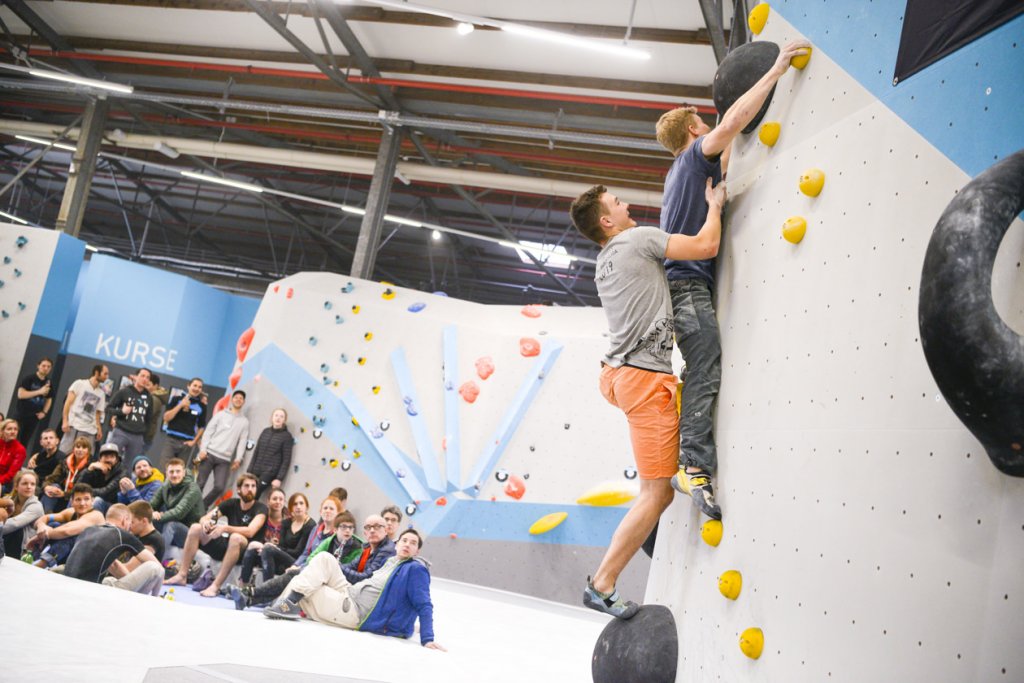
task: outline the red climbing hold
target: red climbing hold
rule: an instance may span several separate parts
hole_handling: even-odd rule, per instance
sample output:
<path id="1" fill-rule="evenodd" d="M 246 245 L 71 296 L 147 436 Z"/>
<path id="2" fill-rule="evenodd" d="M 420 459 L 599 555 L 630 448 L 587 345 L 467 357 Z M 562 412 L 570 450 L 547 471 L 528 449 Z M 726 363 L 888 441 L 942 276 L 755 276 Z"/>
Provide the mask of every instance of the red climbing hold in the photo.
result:
<path id="1" fill-rule="evenodd" d="M 239 362 L 244 362 L 246 356 L 250 347 L 255 334 L 254 328 L 250 327 L 241 334 L 236 345 L 236 354 Z"/>
<path id="2" fill-rule="evenodd" d="M 493 373 L 495 368 L 492 358 L 488 356 L 485 356 L 478 359 L 475 364 L 478 376 L 483 380 L 487 380 Z"/>
<path id="3" fill-rule="evenodd" d="M 291 299 L 293 295 L 293 288 L 288 288 L 286 292 L 286 297 L 287 299 Z"/>
<path id="4" fill-rule="evenodd" d="M 233 371 L 229 377 L 229 384 L 231 389 L 235 389 L 239 382 L 242 376 L 242 369 L 240 365 Z"/>
<path id="5" fill-rule="evenodd" d="M 226 408 L 228 404 L 230 399 L 230 395 L 226 395 L 216 402 L 213 413 L 215 414 Z"/>
<path id="6" fill-rule="evenodd" d="M 512 474 L 509 477 L 505 485 L 504 490 L 505 494 L 512 498 L 519 500 L 522 498 L 526 491 L 526 485 L 524 479 L 517 475 Z"/>
<path id="7" fill-rule="evenodd" d="M 542 311 L 540 306 L 535 304 L 525 305 L 521 310 L 521 314 L 527 317 L 532 318 L 538 318 L 542 315 Z"/>
<path id="8" fill-rule="evenodd" d="M 442 496 L 436 500 L 436 505 L 441 506 L 445 506 L 447 505 L 447 501 L 446 497 Z"/>
<path id="9" fill-rule="evenodd" d="M 280 285 L 274 285 L 273 290 L 274 293 L 278 293 L 280 287 L 278 286 Z"/>
<path id="10" fill-rule="evenodd" d="M 520 339 L 520 351 L 522 356 L 527 357 L 537 356 L 540 352 L 540 344 L 536 339 L 525 337 Z"/>
<path id="11" fill-rule="evenodd" d="M 474 403 L 478 396 L 479 396 L 480 390 L 478 386 L 474 381 L 470 380 L 462 384 L 459 389 L 459 393 L 467 403 Z"/>

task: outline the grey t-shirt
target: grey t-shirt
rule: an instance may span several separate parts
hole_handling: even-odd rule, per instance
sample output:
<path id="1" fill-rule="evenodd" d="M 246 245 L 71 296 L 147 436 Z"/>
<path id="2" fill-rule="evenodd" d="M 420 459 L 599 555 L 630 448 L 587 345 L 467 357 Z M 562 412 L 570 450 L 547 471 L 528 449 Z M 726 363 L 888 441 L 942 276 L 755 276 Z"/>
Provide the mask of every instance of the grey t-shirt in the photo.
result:
<path id="1" fill-rule="evenodd" d="M 646 227 L 634 227 L 617 234 L 605 244 L 597 259 L 595 278 L 599 295 L 608 321 L 611 344 L 603 362 L 612 367 L 627 365 L 657 372 L 672 374 L 673 326 L 672 305 L 663 263 L 669 235 L 656 228 Z"/>
<path id="2" fill-rule="evenodd" d="M 72 384 L 68 391 L 75 393 L 75 400 L 70 407 L 68 419 L 70 428 L 90 434 L 95 434 L 97 430 L 97 424 L 96 417 L 97 413 L 102 416 L 106 406 L 106 396 L 101 386 L 93 387 L 89 379 L 79 379 Z"/>
<path id="3" fill-rule="evenodd" d="M 374 607 L 388 579 L 402 559 L 396 556 L 392 556 L 376 571 L 368 578 L 353 585 L 349 589 L 349 595 L 356 604 L 360 619 L 364 619 Z"/>

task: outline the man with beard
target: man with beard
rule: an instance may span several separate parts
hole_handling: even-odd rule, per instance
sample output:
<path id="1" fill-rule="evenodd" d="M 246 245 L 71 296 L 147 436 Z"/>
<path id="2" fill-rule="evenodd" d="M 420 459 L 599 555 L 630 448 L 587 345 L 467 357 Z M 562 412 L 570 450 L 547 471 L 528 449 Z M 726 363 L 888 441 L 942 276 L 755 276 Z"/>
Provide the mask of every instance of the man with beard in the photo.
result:
<path id="1" fill-rule="evenodd" d="M 190 527 L 185 543 L 178 573 L 166 582 L 167 585 L 185 585 L 187 581 L 187 571 L 200 547 L 212 558 L 221 562 L 220 569 L 215 578 L 210 575 L 213 571 L 208 569 L 192 588 L 197 589 L 201 581 L 208 584 L 200 591 L 203 597 L 215 597 L 232 569 L 239 559 L 250 541 L 263 541 L 264 525 L 268 512 L 267 505 L 256 501 L 257 479 L 253 474 L 243 473 L 237 480 L 237 496 L 221 503 L 210 513 L 202 517 L 199 522 Z M 221 517 L 227 521 L 226 525 L 217 524 Z"/>

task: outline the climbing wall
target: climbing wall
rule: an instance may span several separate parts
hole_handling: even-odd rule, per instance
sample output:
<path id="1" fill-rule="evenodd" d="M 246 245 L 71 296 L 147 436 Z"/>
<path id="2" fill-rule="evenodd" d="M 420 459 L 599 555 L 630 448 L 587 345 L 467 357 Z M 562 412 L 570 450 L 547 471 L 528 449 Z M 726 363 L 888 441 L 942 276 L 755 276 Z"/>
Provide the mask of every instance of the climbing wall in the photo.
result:
<path id="1" fill-rule="evenodd" d="M 723 341 L 723 377 L 717 416 L 719 456 L 718 497 L 724 512 L 724 533 L 717 548 L 701 540 L 701 519 L 693 506 L 676 503 L 663 519 L 646 598 L 673 608 L 680 637 L 679 681 L 1024 681 L 1024 620 L 1024 481 L 1000 474 L 943 400 L 928 370 L 919 340 L 917 313 L 921 268 L 932 229 L 949 200 L 976 172 L 1024 146 L 1020 116 L 1024 20 L 1013 21 L 898 86 L 891 83 L 904 3 L 802 1 L 775 2 L 759 39 L 782 44 L 805 36 L 815 47 L 804 71 L 790 70 L 780 81 L 764 120 L 781 124 L 774 148 L 760 143 L 757 132 L 737 140 L 728 176 L 731 191 L 719 275 L 718 309 Z M 1001 245 L 991 286 L 997 309 L 1010 327 L 1024 334 L 1024 225 L 1017 219 Z M 761 628 L 765 642 L 759 660 L 745 656 L 738 642 L 747 628 Z M 816 198 L 798 189 L 800 176 L 813 167 L 824 171 L 824 187 Z M 719 593 L 719 576 L 728 570 L 740 571 L 743 585 L 735 601 Z M 806 219 L 806 234 L 798 244 L 783 239 L 782 224 L 793 215 Z"/>
<path id="2" fill-rule="evenodd" d="M 38 358 L 45 356 L 55 359 L 63 339 L 72 305 L 75 283 L 81 267 L 85 246 L 83 242 L 54 231 L 8 223 L 0 223 L 0 344 L 0 411 L 7 415 L 14 404 L 17 384 L 22 377 L 35 370 Z"/>
<path id="3" fill-rule="evenodd" d="M 247 412 L 256 436 L 275 407 L 285 406 L 296 442 L 295 459 L 284 488 L 307 492 L 315 507 L 331 488 L 344 485 L 350 493 L 349 506 L 359 520 L 393 502 L 405 511 L 407 523 L 431 535 L 425 551 L 438 575 L 576 603 L 586 575 L 593 572 L 626 507 L 576 504 L 578 498 L 603 482 L 627 498 L 637 487 L 624 417 L 601 398 L 597 386 L 599 361 L 607 347 L 605 318 L 601 309 L 487 306 L 327 273 L 300 273 L 270 286 L 250 329 L 235 350 L 239 359 L 231 381 L 248 392 Z M 635 562 L 623 584 L 639 595 L 645 587 L 647 560 Z M 545 533 L 529 533 L 539 519 L 565 512 L 563 522 Z"/>

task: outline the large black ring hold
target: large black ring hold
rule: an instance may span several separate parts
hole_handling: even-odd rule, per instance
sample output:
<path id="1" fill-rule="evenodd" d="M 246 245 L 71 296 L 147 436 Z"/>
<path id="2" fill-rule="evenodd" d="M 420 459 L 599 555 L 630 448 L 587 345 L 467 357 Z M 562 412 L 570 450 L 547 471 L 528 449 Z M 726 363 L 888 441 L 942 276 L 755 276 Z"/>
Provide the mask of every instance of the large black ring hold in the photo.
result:
<path id="1" fill-rule="evenodd" d="M 781 50 L 777 44 L 769 41 L 758 41 L 739 46 L 728 53 L 718 67 L 713 82 L 713 101 L 718 112 L 721 117 L 737 100 L 760 80 L 773 66 Z M 775 89 L 774 85 L 762 107 L 753 119 L 741 132 L 750 133 L 758 126 L 770 105 Z"/>
<path id="2" fill-rule="evenodd" d="M 1024 340 L 1000 318 L 991 296 L 992 271 L 1000 243 L 1015 217 L 1024 211 L 1024 149 L 990 167 L 965 186 L 945 209 L 935 228 L 927 249 L 921 279 L 918 316 L 923 350 L 938 388 L 958 418 L 981 443 L 999 471 L 1018 477 L 1024 476 Z"/>
<path id="3" fill-rule="evenodd" d="M 675 683 L 678 660 L 678 638 L 676 624 L 670 608 L 660 605 L 643 605 L 634 617 L 628 620 L 613 619 L 605 628 L 596 643 L 592 659 L 592 676 L 594 683 Z"/>

